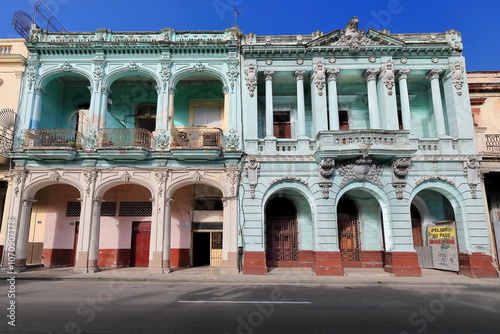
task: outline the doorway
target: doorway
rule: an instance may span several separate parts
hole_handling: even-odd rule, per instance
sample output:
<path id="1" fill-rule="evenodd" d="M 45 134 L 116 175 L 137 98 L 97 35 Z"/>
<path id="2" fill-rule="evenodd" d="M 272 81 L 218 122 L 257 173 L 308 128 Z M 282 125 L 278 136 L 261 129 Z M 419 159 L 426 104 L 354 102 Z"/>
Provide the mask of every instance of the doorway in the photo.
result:
<path id="1" fill-rule="evenodd" d="M 218 267 L 222 265 L 222 232 L 216 231 L 193 231 L 192 250 L 192 263 L 193 267 L 201 266 L 205 266 Z"/>
<path id="2" fill-rule="evenodd" d="M 337 207 L 338 231 L 340 253 L 344 267 L 359 267 L 362 265 L 361 258 L 360 226 L 357 207 L 352 200 L 343 197 L 340 200 Z"/>
<path id="3" fill-rule="evenodd" d="M 147 267 L 149 264 L 150 233 L 151 229 L 151 222 L 133 222 L 132 231 L 131 251 L 130 266 L 133 267 Z"/>
<path id="4" fill-rule="evenodd" d="M 73 249 L 73 267 L 76 263 L 77 249 L 78 238 L 79 232 L 79 221 L 76 221 L 75 224 L 74 238 Z"/>

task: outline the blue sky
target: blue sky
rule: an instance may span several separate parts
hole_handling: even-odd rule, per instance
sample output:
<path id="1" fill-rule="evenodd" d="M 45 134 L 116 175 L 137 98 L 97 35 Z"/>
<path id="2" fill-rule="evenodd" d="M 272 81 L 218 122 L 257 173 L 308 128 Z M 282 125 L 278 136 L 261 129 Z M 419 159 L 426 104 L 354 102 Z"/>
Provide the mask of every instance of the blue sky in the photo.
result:
<path id="1" fill-rule="evenodd" d="M 500 0 L 460 0 L 450 1 L 428 0 L 345 0 L 341 1 L 329 0 L 304 1 L 290 0 L 138 0 L 43 0 L 44 4 L 50 9 L 67 31 L 94 31 L 99 28 L 106 28 L 116 31 L 156 31 L 168 27 L 178 30 L 222 30 L 234 25 L 233 4 L 239 11 L 237 23 L 244 33 L 252 32 L 260 35 L 273 34 L 308 34 L 317 30 L 327 33 L 339 28 L 343 29 L 351 16 L 358 16 L 361 28 L 387 29 L 394 33 L 431 32 L 443 32 L 450 29 L 454 29 L 462 33 L 467 71 L 485 71 L 500 70 L 500 43 L 498 17 L 500 13 Z M 0 38 L 15 38 L 19 37 L 12 27 L 12 17 L 15 11 L 22 10 L 33 16 L 33 7 L 37 0 L 0 0 Z"/>

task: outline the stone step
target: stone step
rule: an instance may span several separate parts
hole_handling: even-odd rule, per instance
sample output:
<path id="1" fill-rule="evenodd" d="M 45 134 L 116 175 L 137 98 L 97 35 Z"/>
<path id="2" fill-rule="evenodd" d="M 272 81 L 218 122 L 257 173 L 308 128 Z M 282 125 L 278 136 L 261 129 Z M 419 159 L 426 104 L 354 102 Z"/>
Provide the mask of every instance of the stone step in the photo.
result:
<path id="1" fill-rule="evenodd" d="M 268 275 L 285 276 L 315 276 L 315 273 L 310 269 L 312 268 L 291 268 L 286 267 L 284 268 L 270 268 L 268 272 Z"/>

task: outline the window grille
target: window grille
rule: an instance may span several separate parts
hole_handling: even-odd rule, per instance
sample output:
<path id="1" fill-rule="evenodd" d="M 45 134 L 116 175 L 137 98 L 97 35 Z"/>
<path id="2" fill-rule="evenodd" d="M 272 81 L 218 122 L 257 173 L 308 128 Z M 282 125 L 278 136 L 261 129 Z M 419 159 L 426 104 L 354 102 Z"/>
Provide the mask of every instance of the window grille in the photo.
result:
<path id="1" fill-rule="evenodd" d="M 120 202 L 119 215 L 119 216 L 124 217 L 129 217 L 134 216 L 132 217 L 141 216 L 151 216 L 152 214 L 152 202 Z"/>
<path id="2" fill-rule="evenodd" d="M 67 204 L 66 213 L 66 217 L 79 217 L 81 212 L 81 202 L 68 202 Z"/>
<path id="3" fill-rule="evenodd" d="M 101 216 L 115 216 L 116 214 L 116 202 L 102 202 L 101 205 Z"/>

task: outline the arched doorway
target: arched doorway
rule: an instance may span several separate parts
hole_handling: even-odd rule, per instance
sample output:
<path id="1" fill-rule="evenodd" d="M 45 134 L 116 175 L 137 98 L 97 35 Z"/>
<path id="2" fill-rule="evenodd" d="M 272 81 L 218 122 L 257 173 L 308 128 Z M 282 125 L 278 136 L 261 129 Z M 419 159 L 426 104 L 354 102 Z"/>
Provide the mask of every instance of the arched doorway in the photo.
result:
<path id="1" fill-rule="evenodd" d="M 342 261 L 344 266 L 352 266 L 356 267 L 361 266 L 361 249 L 360 226 L 358 210 L 354 202 L 346 197 L 342 197 L 339 202 L 337 208 L 338 233 L 339 245 Z"/>
<path id="2" fill-rule="evenodd" d="M 299 255 L 297 213 L 296 205 L 290 200 L 283 197 L 276 197 L 267 202 L 265 219 L 266 227 L 266 260 L 268 268 L 277 267 L 295 267 L 299 265 Z"/>

